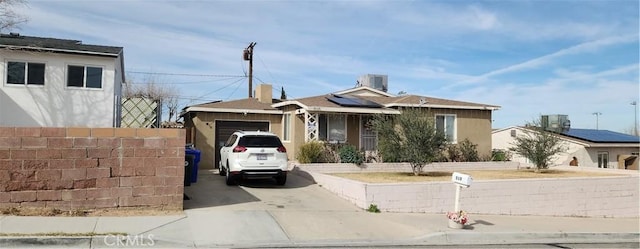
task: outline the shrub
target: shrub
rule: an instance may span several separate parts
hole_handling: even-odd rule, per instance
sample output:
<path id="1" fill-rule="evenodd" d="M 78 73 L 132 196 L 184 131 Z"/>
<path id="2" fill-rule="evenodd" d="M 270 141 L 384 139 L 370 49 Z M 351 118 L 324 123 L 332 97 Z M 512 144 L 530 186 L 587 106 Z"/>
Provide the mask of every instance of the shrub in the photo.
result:
<path id="1" fill-rule="evenodd" d="M 510 161 L 511 159 L 511 153 L 508 151 L 498 149 L 494 149 L 493 151 L 492 149 L 492 156 L 491 160 L 494 161 Z"/>
<path id="2" fill-rule="evenodd" d="M 376 213 L 380 213 L 380 211 L 378 207 L 376 207 L 378 206 L 374 204 L 370 204 L 369 208 L 366 210 L 369 212 Z"/>
<path id="3" fill-rule="evenodd" d="M 480 158 L 477 151 L 477 145 L 472 143 L 469 139 L 464 139 L 463 141 L 459 143 L 459 148 L 462 159 L 462 161 L 469 162 L 476 162 L 480 160 Z"/>
<path id="4" fill-rule="evenodd" d="M 463 157 L 461 152 L 456 144 L 447 144 L 445 148 L 446 148 L 444 153 L 446 153 L 446 160 L 444 161 L 455 162 L 459 162 L 463 160 Z"/>
<path id="5" fill-rule="evenodd" d="M 355 146 L 348 144 L 340 147 L 340 149 L 338 150 L 340 158 L 340 162 L 343 163 L 353 163 L 357 165 L 361 165 L 362 164 L 364 160 L 364 154 L 357 150 Z"/>
<path id="6" fill-rule="evenodd" d="M 313 163 L 322 162 L 323 156 L 325 149 L 323 143 L 316 141 L 311 141 L 302 145 L 295 158 L 301 163 Z"/>
<path id="7" fill-rule="evenodd" d="M 414 175 L 419 175 L 425 165 L 437 160 L 446 142 L 446 136 L 441 132 L 436 130 L 435 121 L 428 113 L 415 109 L 404 109 L 400 115 L 390 116 L 375 116 L 371 121 L 371 125 L 378 135 L 378 148 L 384 161 L 402 160 L 407 162 L 411 165 Z"/>

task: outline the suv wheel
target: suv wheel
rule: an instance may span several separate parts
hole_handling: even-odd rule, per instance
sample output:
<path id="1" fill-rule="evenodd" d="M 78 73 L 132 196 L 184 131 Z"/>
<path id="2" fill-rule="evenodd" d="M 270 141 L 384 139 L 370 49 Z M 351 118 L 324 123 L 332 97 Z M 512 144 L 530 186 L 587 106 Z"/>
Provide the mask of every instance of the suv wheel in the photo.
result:
<path id="1" fill-rule="evenodd" d="M 275 178 L 276 180 L 277 185 L 281 185 L 282 186 L 286 184 L 287 176 L 285 175 L 280 175 L 282 176 L 278 176 Z"/>
<path id="2" fill-rule="evenodd" d="M 226 174 L 226 173 L 223 166 L 220 164 L 219 165 L 219 175 L 221 176 L 225 176 Z"/>
<path id="3" fill-rule="evenodd" d="M 225 177 L 226 175 L 225 179 L 226 185 L 231 186 L 232 186 L 237 184 L 236 179 L 236 177 L 231 175 L 229 172 L 226 172 Z"/>

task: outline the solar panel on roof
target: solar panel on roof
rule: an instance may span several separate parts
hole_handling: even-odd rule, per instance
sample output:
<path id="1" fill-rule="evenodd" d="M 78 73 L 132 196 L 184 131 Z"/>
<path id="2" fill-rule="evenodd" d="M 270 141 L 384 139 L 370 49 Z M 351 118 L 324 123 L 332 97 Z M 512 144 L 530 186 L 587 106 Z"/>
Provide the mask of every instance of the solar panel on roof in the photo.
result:
<path id="1" fill-rule="evenodd" d="M 563 134 L 569 136 L 593 142 L 623 143 L 640 143 L 640 137 L 630 135 L 611 131 L 605 130 L 581 129 L 571 129 Z"/>
<path id="2" fill-rule="evenodd" d="M 327 97 L 328 100 L 334 103 L 344 107 L 362 107 L 377 108 L 382 107 L 381 105 L 375 102 L 367 100 L 349 96 L 350 97 L 338 95 L 332 95 L 331 97 Z"/>

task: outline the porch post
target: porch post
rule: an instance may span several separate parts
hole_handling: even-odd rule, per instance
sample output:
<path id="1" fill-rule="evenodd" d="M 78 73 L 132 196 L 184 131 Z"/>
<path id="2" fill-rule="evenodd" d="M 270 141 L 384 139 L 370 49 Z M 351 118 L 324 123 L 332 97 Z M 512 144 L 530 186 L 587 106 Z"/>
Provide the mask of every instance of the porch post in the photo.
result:
<path id="1" fill-rule="evenodd" d="M 305 112 L 305 142 L 313 141 L 317 141 L 318 139 L 318 115 L 317 113 L 313 113 Z"/>

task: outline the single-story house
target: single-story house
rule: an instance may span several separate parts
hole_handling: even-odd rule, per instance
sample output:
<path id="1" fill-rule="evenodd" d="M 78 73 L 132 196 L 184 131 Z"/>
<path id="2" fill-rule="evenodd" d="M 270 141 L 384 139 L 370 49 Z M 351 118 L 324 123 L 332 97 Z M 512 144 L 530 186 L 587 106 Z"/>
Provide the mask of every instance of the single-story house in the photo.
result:
<path id="1" fill-rule="evenodd" d="M 567 150 L 565 153 L 561 153 L 555 156 L 551 165 L 568 165 L 575 156 L 578 162 L 578 166 L 583 167 L 612 168 L 638 170 L 638 157 L 640 150 L 640 137 L 606 130 L 586 129 L 580 129 L 570 128 L 569 130 L 557 133 Z M 515 141 L 515 137 L 524 135 L 528 132 L 533 132 L 526 127 L 514 126 L 509 127 L 492 131 L 492 149 L 508 150 Z M 512 161 L 520 162 L 526 164 L 532 164 L 529 160 L 517 154 L 512 154 Z"/>
<path id="2" fill-rule="evenodd" d="M 123 47 L 84 44 L 80 41 L 73 40 L 26 36 L 15 33 L 0 34 L 0 77 L 3 81 L 0 85 L 0 126 L 55 127 L 79 126 L 84 127 L 120 127 L 121 115 L 121 91 L 125 81 Z"/>
<path id="3" fill-rule="evenodd" d="M 386 92 L 386 86 L 374 88 L 365 85 L 333 93 L 290 100 L 272 99 L 272 85 L 262 84 L 256 87 L 255 98 L 213 102 L 185 107 L 182 114 L 188 133 L 188 140 L 201 150 L 200 169 L 218 168 L 220 147 L 234 130 L 258 130 L 269 131 L 279 135 L 288 153 L 289 160 L 294 160 L 299 147 L 309 141 L 318 140 L 333 143 L 348 143 L 364 151 L 375 150 L 377 145 L 377 134 L 367 127 L 368 120 L 375 114 L 400 114 L 403 108 L 424 108 L 435 118 L 437 129 L 441 129 L 454 143 L 467 139 L 476 144 L 480 155 L 491 155 L 491 129 L 492 111 L 499 110 L 499 106 L 412 95 L 394 95 Z"/>

